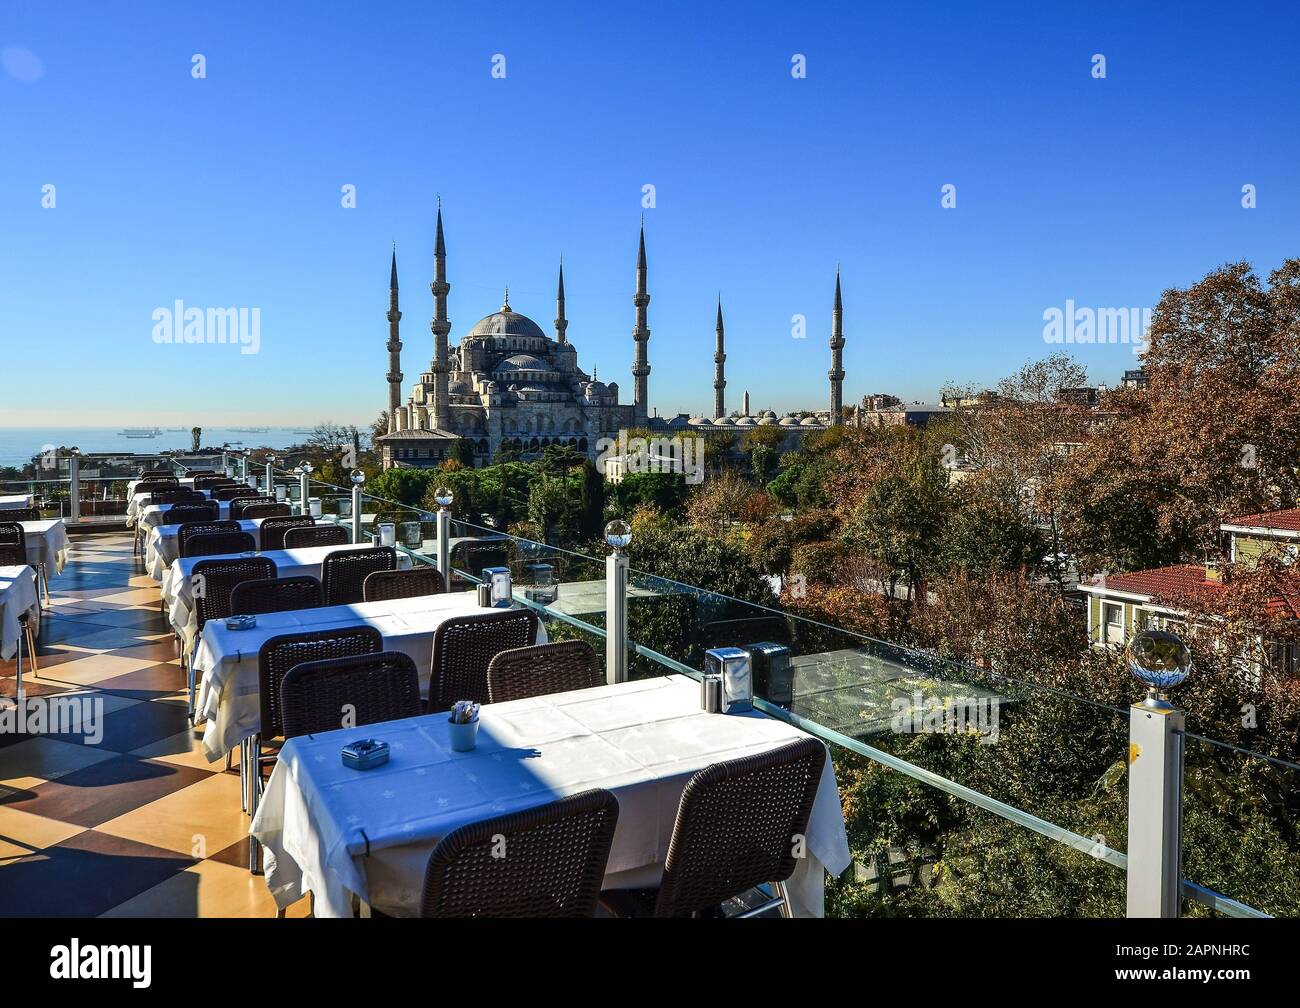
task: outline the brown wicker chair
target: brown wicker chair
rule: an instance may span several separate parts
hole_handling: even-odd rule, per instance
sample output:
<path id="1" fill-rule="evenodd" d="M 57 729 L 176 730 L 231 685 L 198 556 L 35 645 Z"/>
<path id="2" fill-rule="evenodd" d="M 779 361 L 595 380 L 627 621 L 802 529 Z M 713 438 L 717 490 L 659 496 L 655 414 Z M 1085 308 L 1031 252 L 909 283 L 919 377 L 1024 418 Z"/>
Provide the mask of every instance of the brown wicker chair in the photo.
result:
<path id="1" fill-rule="evenodd" d="M 261 496 L 254 493 L 249 493 L 244 496 L 231 499 L 229 503 L 229 510 L 231 519 L 239 519 L 247 516 L 244 512 L 247 507 L 252 506 L 273 504 L 277 503 L 274 497 Z"/>
<path id="2" fill-rule="evenodd" d="M 292 515 L 291 507 L 286 503 L 277 503 L 248 504 L 243 506 L 238 517 L 245 519 L 253 519 L 275 517 L 287 517 Z M 230 510 L 234 511 L 233 505 Z"/>
<path id="3" fill-rule="evenodd" d="M 326 556 L 322 564 L 322 582 L 326 606 L 357 603 L 364 600 L 363 586 L 365 577 L 372 572 L 379 570 L 395 570 L 397 566 L 397 553 L 392 547 L 377 547 L 366 549 L 334 552 Z M 296 536 L 308 530 L 294 529 L 285 538 L 292 545 Z"/>
<path id="4" fill-rule="evenodd" d="M 286 739 L 305 734 L 325 732 L 343 727 L 341 718 L 346 708 L 353 716 L 352 725 L 359 726 L 419 716 L 423 711 L 416 665 L 410 657 L 400 652 L 386 651 L 378 653 L 306 662 L 295 666 L 287 672 L 281 684 L 281 711 L 283 734 Z"/>
<path id="5" fill-rule="evenodd" d="M 289 529 L 284 535 L 284 548 L 288 549 L 332 545 L 344 545 L 349 543 L 348 531 L 342 526 L 329 523 L 314 524 L 307 526 L 297 526 Z"/>
<path id="6" fill-rule="evenodd" d="M 234 481 L 226 477 L 222 474 L 206 474 L 194 476 L 193 485 L 196 490 L 203 490 L 226 485 L 231 485 Z"/>
<path id="7" fill-rule="evenodd" d="M 139 492 L 144 488 L 161 487 L 179 487 L 179 478 L 173 475 L 157 475 L 155 476 L 142 477 L 136 484 L 136 491 Z"/>
<path id="8" fill-rule="evenodd" d="M 294 516 L 292 517 L 274 517 L 266 518 L 259 527 L 261 546 L 264 551 L 285 549 L 285 534 L 289 529 L 304 526 L 310 526 L 315 524 L 315 520 L 307 516 Z"/>
<path id="9" fill-rule="evenodd" d="M 200 503 L 188 503 L 173 505 L 166 513 L 166 524 L 177 525 L 193 522 L 216 522 L 219 518 L 219 509 L 217 504 L 213 502 Z M 235 530 L 239 529 L 236 523 Z"/>
<path id="10" fill-rule="evenodd" d="M 15 522 L 36 521 L 43 520 L 39 508 L 29 507 L 5 509 L 2 513 L 5 520 Z"/>
<path id="11" fill-rule="evenodd" d="M 233 614 L 258 614 L 318 608 L 324 603 L 320 582 L 312 576 L 296 576 L 293 577 L 245 581 L 234 587 L 230 603 Z"/>
<path id="12" fill-rule="evenodd" d="M 170 469 L 153 468 L 141 471 L 139 478 L 142 480 L 161 477 L 162 478 L 177 478 L 174 472 Z"/>
<path id="13" fill-rule="evenodd" d="M 604 684 L 605 679 L 592 646 L 583 640 L 568 640 L 502 651 L 492 658 L 487 667 L 488 700 L 492 704 L 535 696 L 596 687 Z"/>
<path id="14" fill-rule="evenodd" d="M 202 585 L 202 590 L 194 590 L 194 601 L 197 629 L 195 640 L 196 645 L 208 620 L 225 618 L 233 614 L 230 605 L 232 589 L 242 581 L 274 578 L 277 572 L 274 562 L 265 557 L 222 557 L 197 561 L 191 573 L 191 584 Z M 196 684 L 192 656 L 187 656 L 186 662 L 189 697 L 189 713 L 193 720 Z"/>
<path id="15" fill-rule="evenodd" d="M 382 651 L 382 635 L 374 628 L 364 624 L 271 637 L 260 647 L 258 658 L 260 716 L 260 738 L 276 738 L 284 733 L 281 702 L 281 684 L 290 670 L 298 665 L 361 655 L 373 655 Z"/>
<path id="16" fill-rule="evenodd" d="M 442 593 L 445 589 L 443 577 L 434 567 L 422 565 L 408 570 L 374 571 L 367 575 L 363 583 L 363 600 L 367 602 L 431 595 Z"/>
<path id="17" fill-rule="evenodd" d="M 248 489 L 246 485 L 242 486 L 221 486 L 210 490 L 210 499 L 225 502 L 233 501 L 239 498 L 248 496 Z"/>
<path id="18" fill-rule="evenodd" d="M 242 531 L 226 531 L 191 535 L 186 544 L 187 556 L 204 556 L 237 554 L 256 551 L 256 542 L 250 533 Z"/>
<path id="19" fill-rule="evenodd" d="M 453 585 L 458 588 L 471 587 L 476 583 L 456 573 L 461 570 L 474 579 L 479 578 L 483 569 L 490 567 L 510 566 L 510 555 L 506 545 L 499 543 L 461 543 L 452 551 L 449 561 L 453 574 Z"/>
<path id="20" fill-rule="evenodd" d="M 613 890 L 601 893 L 601 904 L 618 916 L 688 917 L 721 915 L 722 903 L 767 882 L 772 884 L 780 896 L 743 914 L 749 916 L 780 907 L 786 917 L 790 910 L 784 885 L 797 867 L 796 845 L 806 832 L 826 756 L 825 745 L 811 736 L 765 753 L 714 764 L 695 774 L 683 790 L 659 889 Z"/>
<path id="21" fill-rule="evenodd" d="M 189 551 L 189 543 L 195 536 L 204 534 L 241 531 L 239 523 L 227 520 L 202 521 L 181 523 L 177 533 L 178 549 L 178 556 L 183 557 L 192 555 Z"/>
<path id="22" fill-rule="evenodd" d="M 533 611 L 526 609 L 502 609 L 447 619 L 438 626 L 434 636 L 428 710 L 432 712 L 447 711 L 457 700 L 469 700 L 480 703 L 488 703 L 488 665 L 500 652 L 532 645 L 536 641 L 538 618 Z"/>
<path id="23" fill-rule="evenodd" d="M 618 800 L 608 790 L 594 789 L 530 809 L 474 823 L 452 831 L 437 844 L 427 863 L 421 909 L 423 917 L 500 917 L 545 918 L 590 917 L 594 914 L 619 814 Z M 498 856 L 503 837 L 508 856 Z"/>
<path id="24" fill-rule="evenodd" d="M 16 521 L 0 521 L 0 566 L 28 566 L 25 532 L 21 524 Z"/>

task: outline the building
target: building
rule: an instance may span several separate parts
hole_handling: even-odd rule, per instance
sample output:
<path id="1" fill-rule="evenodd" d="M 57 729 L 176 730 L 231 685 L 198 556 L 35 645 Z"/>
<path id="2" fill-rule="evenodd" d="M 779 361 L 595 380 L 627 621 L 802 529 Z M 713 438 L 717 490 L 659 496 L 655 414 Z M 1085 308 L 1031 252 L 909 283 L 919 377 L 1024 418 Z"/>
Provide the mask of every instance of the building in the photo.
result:
<path id="1" fill-rule="evenodd" d="M 831 337 L 830 410 L 808 413 L 748 415 L 748 394 L 745 415 L 731 417 L 725 414 L 725 362 L 723 313 L 719 294 L 715 325 L 713 418 L 679 417 L 667 422 L 648 407 L 648 341 L 648 272 L 643 221 L 639 239 L 634 300 L 633 404 L 620 404 L 618 383 L 602 383 L 579 366 L 577 348 L 568 340 L 563 265 L 559 268 L 553 336 L 548 336 L 536 322 L 510 308 L 507 291 L 500 309 L 476 322 L 455 347 L 447 342 L 452 327 L 447 315 L 446 247 L 439 204 L 435 238 L 434 317 L 429 326 L 434 337 L 434 356 L 403 404 L 399 297 L 395 249 L 391 263 L 388 320 L 388 432 L 374 440 L 385 466 L 434 467 L 452 456 L 460 440 L 469 442 L 477 465 L 487 464 L 505 446 L 527 461 L 551 445 L 566 445 L 595 460 L 599 441 L 635 427 L 669 434 L 703 427 L 737 428 L 770 424 L 810 432 L 841 422 L 844 338 L 841 285 L 837 268 Z"/>
<path id="2" fill-rule="evenodd" d="M 1099 577 L 1078 587 L 1086 597 L 1089 637 L 1094 647 L 1123 648 L 1135 634 L 1145 629 L 1168 629 L 1180 634 L 1187 630 L 1187 615 L 1166 601 L 1224 586 L 1224 573 L 1215 563 L 1187 563 Z M 1243 516 L 1224 522 L 1220 528 L 1227 538 L 1227 552 L 1233 564 L 1251 566 L 1267 552 L 1277 552 L 1293 561 L 1300 553 L 1300 508 Z M 1281 613 L 1286 619 L 1300 619 L 1300 597 L 1282 591 L 1267 603 L 1270 612 Z M 1276 658 L 1289 675 L 1300 669 L 1300 650 L 1294 645 L 1279 649 Z"/>

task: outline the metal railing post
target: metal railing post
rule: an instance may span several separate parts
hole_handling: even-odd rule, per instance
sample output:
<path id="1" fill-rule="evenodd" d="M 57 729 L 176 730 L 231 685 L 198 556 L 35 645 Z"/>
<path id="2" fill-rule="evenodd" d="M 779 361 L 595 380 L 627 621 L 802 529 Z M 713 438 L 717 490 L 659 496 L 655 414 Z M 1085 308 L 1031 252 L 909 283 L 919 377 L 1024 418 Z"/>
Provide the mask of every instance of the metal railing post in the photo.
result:
<path id="1" fill-rule="evenodd" d="M 352 515 L 351 519 L 352 533 L 352 541 L 355 545 L 361 542 L 362 528 L 362 489 L 365 479 L 364 474 L 359 470 L 354 470 L 351 475 L 352 485 Z"/>
<path id="2" fill-rule="evenodd" d="M 274 498 L 275 494 L 274 487 L 274 455 L 269 456 L 265 466 L 265 495 Z"/>
<path id="3" fill-rule="evenodd" d="M 1172 918 L 1179 917 L 1181 882 L 1181 834 L 1184 714 L 1153 692 L 1146 700 L 1130 707 L 1129 781 L 1127 873 L 1127 917 Z"/>
<path id="4" fill-rule="evenodd" d="M 605 538 L 612 551 L 606 560 L 606 679 L 608 684 L 625 682 L 628 676 L 627 663 L 627 592 L 629 561 L 626 550 L 632 539 L 631 527 L 626 522 L 617 520 L 609 522 L 605 529 Z"/>
<path id="5" fill-rule="evenodd" d="M 300 492 L 299 515 L 310 515 L 309 497 L 310 493 L 310 478 L 313 468 L 309 463 L 303 462 L 299 468 L 300 478 Z"/>
<path id="6" fill-rule="evenodd" d="M 443 576 L 445 591 L 451 591 L 452 577 L 450 558 L 450 541 L 451 513 L 444 505 L 436 514 L 436 549 L 438 570 Z"/>
<path id="7" fill-rule="evenodd" d="M 69 458 L 69 484 L 70 506 L 70 522 L 76 523 L 80 521 L 80 489 L 79 456 L 73 453 Z"/>

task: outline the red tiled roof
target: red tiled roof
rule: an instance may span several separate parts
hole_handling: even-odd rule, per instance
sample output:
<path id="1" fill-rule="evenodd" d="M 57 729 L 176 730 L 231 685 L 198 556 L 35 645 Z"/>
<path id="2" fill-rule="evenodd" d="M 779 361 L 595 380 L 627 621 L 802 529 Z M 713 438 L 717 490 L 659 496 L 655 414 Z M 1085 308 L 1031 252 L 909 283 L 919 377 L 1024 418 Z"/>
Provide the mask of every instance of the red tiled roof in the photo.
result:
<path id="1" fill-rule="evenodd" d="M 1300 532 L 1300 507 L 1278 511 L 1247 515 L 1231 518 L 1225 524 L 1236 526 L 1294 531 Z"/>
<path id="2" fill-rule="evenodd" d="M 1206 581 L 1204 566 L 1196 564 L 1181 564 L 1172 566 L 1111 575 L 1094 579 L 1090 584 L 1119 592 L 1152 596 L 1163 595 L 1184 594 L 1193 590 L 1208 587 L 1217 587 L 1216 583 Z"/>

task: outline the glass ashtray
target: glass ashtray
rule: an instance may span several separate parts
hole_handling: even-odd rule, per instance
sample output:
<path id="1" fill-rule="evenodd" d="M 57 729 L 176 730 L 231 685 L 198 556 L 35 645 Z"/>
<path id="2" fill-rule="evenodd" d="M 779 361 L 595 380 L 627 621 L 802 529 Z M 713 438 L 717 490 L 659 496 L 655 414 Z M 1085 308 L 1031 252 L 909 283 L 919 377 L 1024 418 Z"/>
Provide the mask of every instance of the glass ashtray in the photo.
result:
<path id="1" fill-rule="evenodd" d="M 257 625 L 257 620 L 256 615 L 237 615 L 226 618 L 226 628 L 233 631 L 239 631 L 251 629 Z"/>

